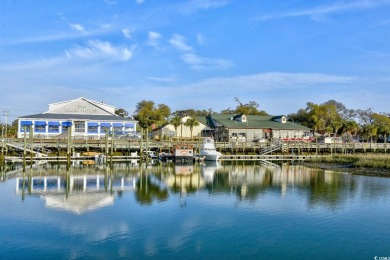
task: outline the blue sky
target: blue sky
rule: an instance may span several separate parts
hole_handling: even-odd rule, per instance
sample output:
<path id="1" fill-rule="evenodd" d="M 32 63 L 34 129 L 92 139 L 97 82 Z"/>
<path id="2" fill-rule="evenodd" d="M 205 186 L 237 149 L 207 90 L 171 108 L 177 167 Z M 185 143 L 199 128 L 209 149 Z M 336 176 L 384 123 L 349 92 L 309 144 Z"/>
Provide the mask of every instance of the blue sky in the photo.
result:
<path id="1" fill-rule="evenodd" d="M 389 112 L 390 87 L 390 0 L 339 0 L 315 1 L 293 0 L 286 1 L 264 0 L 166 0 L 162 1 L 150 0 L 33 0 L 1 0 L 0 5 L 0 90 L 0 111 L 9 110 L 12 118 L 47 111 L 48 104 L 83 97 L 126 109 L 131 115 L 138 102 L 145 99 L 170 106 L 173 111 L 183 109 L 212 109 L 216 111 L 237 106 L 233 98 L 237 97 L 243 102 L 256 101 L 262 109 L 273 115 L 294 113 L 308 102 L 320 103 L 333 99 L 341 102 L 349 108 L 360 109 L 372 108 L 376 112 Z"/>

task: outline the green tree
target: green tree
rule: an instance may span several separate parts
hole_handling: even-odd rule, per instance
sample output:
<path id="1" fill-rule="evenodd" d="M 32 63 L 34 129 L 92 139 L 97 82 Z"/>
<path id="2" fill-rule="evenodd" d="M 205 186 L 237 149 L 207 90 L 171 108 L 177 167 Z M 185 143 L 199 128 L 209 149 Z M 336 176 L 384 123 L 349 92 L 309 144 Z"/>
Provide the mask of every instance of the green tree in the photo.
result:
<path id="1" fill-rule="evenodd" d="M 149 101 L 143 100 L 137 104 L 136 109 L 134 114 L 134 118 L 139 121 L 139 125 L 143 128 L 147 128 L 149 129 L 152 125 L 153 124 L 160 125 L 165 123 L 168 121 L 167 119 L 171 112 L 170 108 L 166 105 L 164 104 L 160 104 L 156 105 L 153 101 Z"/>
<path id="2" fill-rule="evenodd" d="M 258 109 L 259 105 L 257 102 L 253 101 L 249 101 L 249 103 L 245 104 L 240 101 L 239 98 L 235 97 L 235 101 L 238 103 L 235 110 L 230 109 L 230 107 L 221 111 L 220 113 L 223 114 L 237 114 L 256 115 L 269 115 L 264 111 L 262 111 Z"/>
<path id="3" fill-rule="evenodd" d="M 184 125 L 190 128 L 191 138 L 192 136 L 193 128 L 199 125 L 199 123 L 196 119 L 192 118 L 188 118 L 186 122 L 185 121 Z"/>
<path id="4" fill-rule="evenodd" d="M 181 117 L 177 116 L 173 117 L 170 121 L 170 123 L 174 126 L 175 130 L 175 134 L 177 138 L 177 128 L 183 124 L 182 119 Z"/>
<path id="5" fill-rule="evenodd" d="M 123 117 L 127 117 L 128 116 L 128 112 L 124 109 L 122 108 L 117 109 L 115 110 L 115 114 Z"/>
<path id="6" fill-rule="evenodd" d="M 390 118 L 386 115 L 385 115 L 374 113 L 373 115 L 372 113 L 373 124 L 377 129 L 377 133 L 381 135 L 383 138 L 385 143 L 386 141 L 387 143 L 387 137 L 390 133 Z"/>
<path id="7" fill-rule="evenodd" d="M 356 134 L 359 130 L 359 126 L 356 121 L 353 120 L 343 121 L 342 132 L 347 134 L 348 143 L 351 139 L 352 135 Z"/>

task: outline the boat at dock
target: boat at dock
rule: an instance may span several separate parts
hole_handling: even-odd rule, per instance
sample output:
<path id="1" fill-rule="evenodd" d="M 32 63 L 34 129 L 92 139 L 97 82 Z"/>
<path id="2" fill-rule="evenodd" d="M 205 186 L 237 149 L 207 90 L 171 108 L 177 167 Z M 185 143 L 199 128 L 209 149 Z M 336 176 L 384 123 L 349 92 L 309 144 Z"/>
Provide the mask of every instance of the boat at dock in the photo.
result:
<path id="1" fill-rule="evenodd" d="M 173 159 L 175 163 L 182 164 L 193 164 L 194 158 L 194 149 L 192 145 L 184 144 L 178 144 L 180 145 L 175 145 L 173 148 Z"/>
<path id="2" fill-rule="evenodd" d="M 204 138 L 202 143 L 200 147 L 200 153 L 199 151 L 200 156 L 205 157 L 203 158 L 207 161 L 217 161 L 220 157 L 222 154 L 216 150 L 213 138 L 209 137 L 205 137 L 207 138 Z"/>
<path id="3" fill-rule="evenodd" d="M 173 155 L 170 153 L 163 152 L 161 153 L 160 153 L 158 157 L 159 157 L 159 160 L 164 162 L 168 161 L 172 161 L 173 159 Z"/>

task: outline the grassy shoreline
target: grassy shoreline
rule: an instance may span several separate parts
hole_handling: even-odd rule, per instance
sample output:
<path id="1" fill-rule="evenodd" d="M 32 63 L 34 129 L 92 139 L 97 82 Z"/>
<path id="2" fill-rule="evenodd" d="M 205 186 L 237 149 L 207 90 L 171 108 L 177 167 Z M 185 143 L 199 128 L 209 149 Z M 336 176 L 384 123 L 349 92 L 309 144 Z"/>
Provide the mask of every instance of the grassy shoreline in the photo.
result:
<path id="1" fill-rule="evenodd" d="M 315 167 L 323 169 L 345 172 L 358 175 L 360 175 L 390 177 L 390 154 L 348 154 L 346 155 L 337 155 L 320 157 L 306 160 L 303 164 L 310 167 Z"/>

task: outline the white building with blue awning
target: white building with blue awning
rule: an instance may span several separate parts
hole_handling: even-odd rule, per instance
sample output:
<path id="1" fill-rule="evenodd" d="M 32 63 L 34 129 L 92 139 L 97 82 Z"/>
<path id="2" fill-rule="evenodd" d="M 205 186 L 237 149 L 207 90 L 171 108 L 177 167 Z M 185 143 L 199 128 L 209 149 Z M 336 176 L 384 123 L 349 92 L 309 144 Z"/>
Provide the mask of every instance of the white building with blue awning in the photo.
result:
<path id="1" fill-rule="evenodd" d="M 98 139 L 106 134 L 106 131 L 111 132 L 121 132 L 132 133 L 136 132 L 138 122 L 130 118 L 126 118 L 115 114 L 115 107 L 104 103 L 90 100 L 80 97 L 80 98 L 68 101 L 49 104 L 49 110 L 43 113 L 25 116 L 18 118 L 18 138 L 22 138 L 26 135 L 30 137 L 31 133 L 34 137 L 45 138 L 56 138 L 61 136 L 65 136 L 68 132 L 68 128 L 71 128 L 71 135 L 75 137 L 91 139 Z"/>

